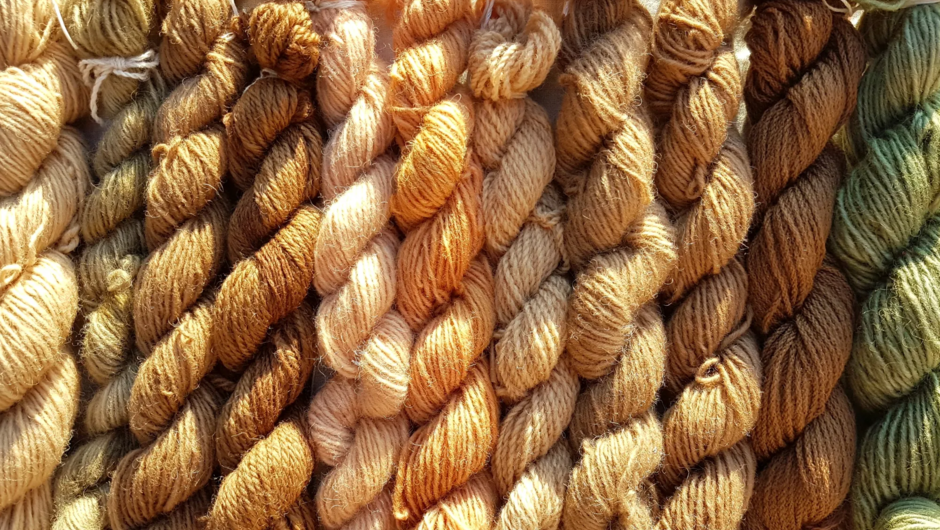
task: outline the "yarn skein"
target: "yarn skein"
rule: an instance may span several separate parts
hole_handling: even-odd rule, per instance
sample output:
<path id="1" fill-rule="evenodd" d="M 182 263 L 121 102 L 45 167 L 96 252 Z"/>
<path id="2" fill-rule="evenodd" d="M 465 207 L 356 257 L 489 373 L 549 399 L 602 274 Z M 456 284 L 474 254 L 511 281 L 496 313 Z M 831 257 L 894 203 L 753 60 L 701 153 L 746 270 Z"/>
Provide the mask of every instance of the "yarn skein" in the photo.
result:
<path id="1" fill-rule="evenodd" d="M 299 397 L 314 368 L 317 357 L 313 309 L 304 301 L 314 277 L 313 250 L 323 215 L 311 203 L 319 191 L 323 141 L 313 120 L 313 107 L 308 78 L 316 70 L 321 35 L 315 31 L 302 2 L 263 3 L 239 20 L 237 33 L 250 42 L 251 51 L 264 73 L 246 89 L 224 119 L 231 176 L 241 195 L 229 222 L 228 253 L 234 265 L 221 287 L 213 305 L 212 347 L 225 367 L 240 374 L 232 394 L 219 413 L 215 453 L 225 475 L 207 520 L 207 529 L 262 529 L 275 526 L 285 514 L 311 521 L 301 527 L 313 528 L 314 512 L 304 493 L 314 467 L 314 455 L 307 438 L 307 424 L 301 411 L 283 411 Z"/>
<path id="2" fill-rule="evenodd" d="M 413 332 L 394 306 L 397 289 L 396 260 L 400 244 L 398 232 L 392 227 L 390 205 L 396 159 L 390 151 L 397 132 L 388 109 L 388 72 L 376 53 L 375 31 L 363 1 L 342 9 L 314 1 L 312 11 L 314 25 L 325 36 L 317 80 L 317 101 L 331 134 L 324 150 L 322 177 L 325 208 L 323 226 L 314 248 L 315 286 L 322 299 L 316 315 L 320 351 L 326 365 L 337 373 L 312 399 L 307 416 L 318 459 L 333 467 L 321 481 L 315 501 L 321 524 L 327 528 L 396 528 L 392 504 L 393 479 L 402 447 L 408 441 L 409 423 L 402 410 L 408 387 Z"/>
<path id="3" fill-rule="evenodd" d="M 570 476 L 563 513 L 563 526 L 572 530 L 606 529 L 612 524 L 628 528 L 653 528 L 653 500 L 648 480 L 663 458 L 663 429 L 652 408 L 664 375 L 666 352 L 665 328 L 655 299 L 676 262 L 675 233 L 664 207 L 654 198 L 654 133 L 642 96 L 642 81 L 648 58 L 652 19 L 638 0 L 593 0 L 572 4 L 563 24 L 562 71 L 560 82 L 565 90 L 556 130 L 557 175 L 569 199 L 563 239 L 576 276 L 567 311 L 567 354 L 573 368 L 588 384 L 579 396 L 570 426 L 570 442 L 580 457 Z"/>
<path id="4" fill-rule="evenodd" d="M 936 527 L 940 518 L 940 402 L 940 300 L 935 291 L 940 276 L 940 216 L 936 207 L 940 190 L 940 38 L 940 4 L 903 8 L 903 2 L 868 2 L 858 29 L 872 58 L 858 89 L 858 107 L 848 127 L 849 151 L 853 166 L 837 196 L 830 248 L 843 264 L 860 303 L 859 321 L 846 374 L 854 401 L 873 421 L 861 440 L 851 494 L 854 524 L 858 530 L 883 529 L 895 530 Z"/>
<path id="5" fill-rule="evenodd" d="M 0 3 L 0 120 L 0 161 L 4 168 L 0 180 L 0 401 L 0 523 L 0 528 L 50 529 L 53 515 L 52 477 L 68 444 L 79 403 L 79 374 L 67 340 L 78 310 L 78 286 L 74 266 L 68 255 L 79 243 L 78 217 L 90 177 L 80 134 L 64 125 L 88 113 L 88 92 L 83 85 L 75 59 L 62 41 L 50 4 L 28 0 L 13 0 Z"/>
<path id="6" fill-rule="evenodd" d="M 397 56 L 390 75 L 391 112 L 404 150 L 395 172 L 396 190 L 391 200 L 391 211 L 405 235 L 397 260 L 398 288 L 397 308 L 416 335 L 411 355 L 411 374 L 405 405 L 406 414 L 419 426 L 401 452 L 393 498 L 394 514 L 403 527 L 489 529 L 496 510 L 496 491 L 485 465 L 498 437 L 499 408 L 486 361 L 480 358 L 490 341 L 494 325 L 493 276 L 486 258 L 480 253 L 485 239 L 482 200 L 483 172 L 472 151 L 474 112 L 471 97 L 456 86 L 466 67 L 476 17 L 471 0 L 406 0 L 399 2 L 400 14 L 393 38 Z"/>
<path id="7" fill-rule="evenodd" d="M 169 83 L 179 83 L 160 107 L 152 129 L 154 166 L 146 186 L 144 236 L 150 254 L 138 272 L 134 301 L 135 344 L 145 357 L 134 382 L 129 403 L 130 429 L 141 447 L 125 455 L 113 473 L 108 508 L 111 527 L 117 530 L 139 527 L 156 522 L 194 529 L 208 509 L 209 491 L 201 491 L 209 482 L 215 463 L 214 430 L 222 399 L 215 386 L 201 380 L 214 366 L 217 352 L 211 347 L 213 282 L 223 262 L 229 206 L 219 190 L 227 174 L 230 160 L 221 119 L 243 90 L 250 72 L 245 47 L 228 28 L 232 22 L 231 5 L 224 0 L 172 1 L 163 22 L 160 52 L 162 74 Z"/>
<path id="8" fill-rule="evenodd" d="M 138 363 L 133 336 L 133 284 L 144 255 L 142 208 L 147 177 L 151 168 L 150 143 L 153 123 L 165 90 L 162 78 L 156 74 L 144 82 L 124 78 L 120 81 L 106 78 L 99 92 L 105 116 L 112 119 L 101 140 L 93 159 L 93 169 L 97 182 L 86 199 L 81 218 L 81 234 L 86 246 L 79 263 L 79 281 L 85 324 L 80 354 L 83 368 L 97 388 L 85 407 L 83 426 L 90 438 L 74 450 L 58 473 L 55 481 L 56 529 L 99 529 L 108 527 L 106 508 L 110 477 L 120 459 L 136 445 L 128 429 L 129 417 L 127 408 Z M 153 1 L 119 2 L 92 0 L 77 0 L 64 5 L 63 16 L 66 29 L 78 47 L 77 53 L 83 58 L 139 55 L 147 50 L 156 7 Z"/>
<path id="9" fill-rule="evenodd" d="M 565 274 L 561 224 L 564 204 L 560 191 L 551 184 L 556 165 L 551 125 L 545 111 L 526 94 L 543 83 L 561 47 L 561 35 L 552 18 L 542 10 L 534 10 L 528 1 L 494 0 L 490 18 L 473 35 L 468 69 L 470 86 L 478 101 L 472 146 L 484 169 L 483 210 L 485 225 L 485 252 L 494 267 L 496 328 L 493 339 L 491 371 L 497 394 L 507 406 L 491 465 L 496 489 L 503 502 L 495 526 L 502 530 L 558 528 L 566 483 L 573 464 L 565 441 L 561 439 L 573 412 L 578 391 L 578 377 L 563 358 L 567 301 L 571 288 Z"/>
<path id="10" fill-rule="evenodd" d="M 853 313 L 852 293 L 842 273 L 826 254 L 826 240 L 832 220 L 835 197 L 844 169 L 843 154 L 829 141 L 855 108 L 858 81 L 865 67 L 865 53 L 857 33 L 848 20 L 821 1 L 775 0 L 758 4 L 746 40 L 753 54 L 744 93 L 751 127 L 747 143 L 754 171 L 758 214 L 748 257 L 749 297 L 754 313 L 754 328 L 763 338 L 762 358 L 765 377 L 760 415 L 751 442 L 761 467 L 745 522 L 746 529 L 798 529 L 810 526 L 838 527 L 848 514 L 844 502 L 850 483 L 855 450 L 854 415 L 839 381 L 851 350 Z"/>
<path id="11" fill-rule="evenodd" d="M 666 392 L 675 397 L 663 419 L 665 457 L 656 482 L 665 497 L 657 528 L 670 529 L 701 527 L 737 530 L 748 504 L 758 463 L 747 437 L 757 421 L 760 402 L 761 367 L 757 339 L 751 331 L 748 307 L 748 275 L 737 255 L 747 232 L 754 209 L 753 182 L 745 144 L 733 126 L 742 96 L 742 82 L 731 39 L 738 21 L 736 0 L 666 0 L 660 7 L 646 86 L 647 101 L 658 127 L 659 162 L 655 181 L 676 225 L 678 260 L 663 290 L 664 301 L 672 306 L 666 326 L 667 345 Z"/>

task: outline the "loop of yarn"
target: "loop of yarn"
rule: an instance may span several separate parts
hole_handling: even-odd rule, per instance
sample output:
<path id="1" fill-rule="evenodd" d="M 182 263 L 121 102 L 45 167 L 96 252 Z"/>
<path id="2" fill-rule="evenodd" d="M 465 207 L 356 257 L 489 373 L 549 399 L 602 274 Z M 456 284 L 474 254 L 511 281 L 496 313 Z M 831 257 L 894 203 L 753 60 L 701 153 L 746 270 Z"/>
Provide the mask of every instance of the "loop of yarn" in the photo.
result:
<path id="1" fill-rule="evenodd" d="M 242 529 L 261 530 L 269 527 L 291 510 L 314 511 L 304 492 L 314 468 L 314 454 L 308 441 L 305 417 L 297 406 L 282 419 L 282 414 L 300 395 L 313 370 L 317 357 L 313 310 L 304 301 L 315 273 L 313 250 L 323 216 L 311 203 L 319 191 L 323 142 L 314 122 L 308 79 L 318 64 L 320 38 L 301 2 L 263 3 L 247 14 L 242 29 L 261 68 L 260 78 L 245 90 L 224 120 L 231 175 L 242 192 L 228 225 L 228 251 L 234 266 L 214 301 L 211 344 L 226 368 L 240 374 L 232 394 L 219 413 L 215 441 L 217 458 L 225 475 L 209 513 L 206 530 Z"/>
<path id="2" fill-rule="evenodd" d="M 851 170 L 837 197 L 830 247 L 842 262 L 860 303 L 860 316 L 846 377 L 854 400 L 876 420 L 862 435 L 852 490 L 854 525 L 859 530 L 878 528 L 917 528 L 916 518 L 935 519 L 940 507 L 940 375 L 940 300 L 935 294 L 935 284 L 940 278 L 940 216 L 936 205 L 940 189 L 940 63 L 940 5 L 921 6 L 895 11 L 882 11 L 881 4 L 873 4 L 858 26 L 872 58 L 859 86 L 858 106 L 848 128 Z"/>
<path id="3" fill-rule="evenodd" d="M 11 0 L 0 3 L 0 116 L 5 124 L 0 130 L 0 158 L 5 164 L 0 180 L 0 269 L 4 278 L 0 290 L 0 470 L 0 528 L 50 528 L 53 515 L 52 477 L 68 445 L 79 406 L 80 379 L 72 352 L 67 343 L 78 308 L 78 285 L 73 262 L 63 251 L 77 246 L 76 228 L 90 177 L 80 133 L 63 125 L 87 114 L 87 91 L 81 82 L 76 60 L 54 35 L 55 24 L 49 3 L 29 0 Z"/>
<path id="4" fill-rule="evenodd" d="M 663 430 L 652 408 L 663 377 L 666 354 L 665 330 L 656 299 L 676 261 L 675 231 L 654 191 L 654 133 L 642 95 L 642 82 L 649 55 L 652 18 L 638 0 L 592 0 L 574 3 L 563 23 L 561 84 L 565 90 L 556 130 L 557 176 L 569 198 L 564 236 L 566 252 L 575 272 L 575 284 L 568 303 L 566 357 L 574 371 L 588 383 L 579 396 L 569 429 L 571 446 L 581 457 L 571 473 L 563 510 L 563 527 L 568 529 L 653 528 L 655 502 L 647 482 L 663 458 Z"/>
<path id="5" fill-rule="evenodd" d="M 480 357 L 492 338 L 494 323 L 492 271 L 480 252 L 485 241 L 482 200 L 483 173 L 472 151 L 474 108 L 470 96 L 455 86 L 466 68 L 473 29 L 477 23 L 473 0 L 407 0 L 400 2 L 400 17 L 392 35 L 397 56 L 390 75 L 391 110 L 403 151 L 395 173 L 396 191 L 391 199 L 391 211 L 405 235 L 397 260 L 398 289 L 397 308 L 417 337 L 411 353 L 411 373 L 404 411 L 419 426 L 401 452 L 393 498 L 394 514 L 404 527 L 462 524 L 467 530 L 488 528 L 495 513 L 496 493 L 485 465 L 498 437 L 499 403 L 489 379 L 487 362 Z"/>
<path id="6" fill-rule="evenodd" d="M 413 332 L 394 306 L 397 290 L 396 258 L 401 241 L 391 222 L 390 201 L 394 189 L 395 159 L 390 151 L 397 133 L 389 111 L 387 68 L 377 56 L 373 24 L 362 2 L 321 2 L 313 12 L 314 23 L 325 39 L 317 81 L 317 99 L 331 134 L 324 150 L 322 195 L 326 206 L 323 227 L 314 247 L 315 286 L 322 299 L 316 316 L 322 360 L 337 373 L 312 399 L 307 417 L 319 459 L 332 466 L 315 495 L 320 523 L 327 528 L 395 528 L 391 491 L 399 455 L 408 438 L 408 421 L 402 410 L 408 387 Z"/>
<path id="7" fill-rule="evenodd" d="M 91 115 L 96 122 L 103 125 L 104 121 L 98 114 L 98 98 L 101 87 L 108 76 L 114 75 L 143 82 L 149 79 L 152 71 L 159 66 L 159 58 L 154 50 L 149 50 L 141 54 L 130 58 L 118 57 L 106 57 L 80 60 L 79 65 L 85 84 L 91 87 L 90 103 Z"/>
<path id="8" fill-rule="evenodd" d="M 757 420 L 760 401 L 761 368 L 757 340 L 747 329 L 748 275 L 737 257 L 754 211 L 753 182 L 745 146 L 733 125 L 741 100 L 742 84 L 732 42 L 738 19 L 736 0 L 666 0 L 660 7 L 645 93 L 658 128 L 659 163 L 656 174 L 657 188 L 670 209 L 677 229 L 678 262 L 662 292 L 673 307 L 665 329 L 669 348 L 666 366 L 666 389 L 676 397 L 663 418 L 665 457 L 657 484 L 666 499 L 656 528 L 681 529 L 703 523 L 714 529 L 737 530 L 749 502 L 757 466 L 747 435 Z"/>
<path id="9" fill-rule="evenodd" d="M 165 91 L 162 79 L 156 74 L 148 83 L 133 84 L 138 93 L 124 91 L 123 85 L 96 80 L 91 99 L 94 114 L 99 95 L 114 118 L 100 141 L 92 162 L 97 182 L 87 198 L 81 217 L 81 235 L 86 246 L 79 263 L 81 297 L 85 323 L 80 354 L 86 372 L 96 388 L 85 409 L 84 430 L 92 437 L 75 449 L 58 473 L 55 485 L 56 529 L 87 528 L 101 529 L 107 526 L 106 510 L 110 476 L 121 458 L 135 446 L 126 429 L 129 422 L 128 404 L 139 361 L 133 338 L 133 284 L 144 254 L 142 211 L 147 177 L 151 168 L 150 143 L 153 122 Z M 115 13 L 88 1 L 65 3 L 65 25 L 78 44 L 79 54 L 92 62 L 95 56 L 140 49 L 148 45 L 147 38 L 156 15 L 153 1 L 126 4 L 129 10 Z M 113 31 L 111 16 L 122 17 L 116 22 L 123 31 Z"/>
<path id="10" fill-rule="evenodd" d="M 577 376 L 563 359 L 567 299 L 571 289 L 565 277 L 561 223 L 564 203 L 559 191 L 550 185 L 556 165 L 551 126 L 546 112 L 526 94 L 543 83 L 561 47 L 561 34 L 550 16 L 521 2 L 495 0 L 486 7 L 495 17 L 484 15 L 482 27 L 473 34 L 468 67 L 469 84 L 478 100 L 472 148 L 484 167 L 483 206 L 486 239 L 484 249 L 494 267 L 496 327 L 491 352 L 491 374 L 498 394 L 508 405 L 491 463 L 497 493 L 504 501 L 497 517 L 496 528 L 506 530 L 521 528 L 557 528 L 561 516 L 565 487 L 572 465 L 563 435 L 573 412 L 578 390 Z"/>
<path id="11" fill-rule="evenodd" d="M 747 141 L 754 172 L 758 214 L 748 257 L 749 299 L 754 311 L 754 327 L 763 339 L 764 382 L 760 413 L 751 441 L 761 467 L 744 525 L 745 529 L 783 529 L 842 526 L 849 511 L 845 501 L 850 485 L 856 444 L 854 415 L 839 382 L 852 348 L 853 298 L 845 277 L 825 250 L 836 194 L 844 169 L 844 156 L 830 141 L 855 108 L 858 82 L 865 68 L 866 57 L 859 35 L 847 18 L 832 11 L 823 2 L 799 0 L 771 0 L 758 5 L 745 40 L 753 54 L 744 93 L 751 127 Z"/>
<path id="12" fill-rule="evenodd" d="M 203 379 L 215 365 L 216 353 L 211 344 L 213 283 L 224 261 L 228 205 L 219 190 L 228 172 L 229 158 L 220 121 L 246 85 L 249 69 L 245 45 L 227 30 L 232 21 L 226 0 L 170 2 L 163 22 L 160 70 L 166 80 L 180 83 L 160 106 L 153 124 L 153 166 L 145 190 L 144 240 L 150 253 L 138 272 L 133 308 L 135 343 L 144 358 L 133 385 L 128 406 L 131 431 L 140 447 L 124 456 L 113 473 L 108 508 L 110 526 L 117 530 L 146 526 L 161 517 L 195 525 L 195 507 L 202 507 L 200 490 L 207 488 L 215 465 L 214 439 L 216 420 L 223 398 L 213 384 Z"/>

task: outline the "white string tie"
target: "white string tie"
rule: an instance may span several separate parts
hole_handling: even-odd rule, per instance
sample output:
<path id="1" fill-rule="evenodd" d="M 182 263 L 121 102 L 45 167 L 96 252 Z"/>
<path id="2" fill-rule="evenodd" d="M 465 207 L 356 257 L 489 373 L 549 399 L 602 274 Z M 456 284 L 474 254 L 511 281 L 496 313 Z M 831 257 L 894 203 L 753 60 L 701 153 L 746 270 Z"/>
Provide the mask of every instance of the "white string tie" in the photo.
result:
<path id="1" fill-rule="evenodd" d="M 159 55 L 153 50 L 149 50 L 141 54 L 130 58 L 118 57 L 92 58 L 79 61 L 79 67 L 85 84 L 92 88 L 90 101 L 91 115 L 97 123 L 102 124 L 103 120 L 98 116 L 98 97 L 102 84 L 107 77 L 113 75 L 144 82 L 150 78 L 151 71 L 159 66 Z"/>
<path id="2" fill-rule="evenodd" d="M 566 0 L 563 6 L 562 14 L 563 18 L 568 16 L 570 11 L 571 1 L 572 0 Z"/>
<path id="3" fill-rule="evenodd" d="M 850 0 L 841 0 L 842 6 L 834 6 L 830 4 L 828 0 L 823 3 L 828 8 L 833 12 L 847 16 L 848 18 L 852 18 L 859 10 L 858 6 Z"/>
<path id="4" fill-rule="evenodd" d="M 51 0 L 52 4 L 58 20 L 61 29 L 63 33 L 67 40 L 73 48 L 73 49 L 78 50 L 78 47 L 71 37 L 67 29 L 57 1 L 58 0 Z"/>
<path id="5" fill-rule="evenodd" d="M 308 11 L 315 12 L 331 9 L 352 9 L 366 6 L 364 0 L 325 0 L 318 3 L 313 1 L 308 1 L 304 3 Z"/>
<path id="6" fill-rule="evenodd" d="M 488 22 L 490 21 L 495 4 L 495 0 L 487 0 L 485 7 L 481 24 L 481 28 L 485 27 Z"/>
<path id="7" fill-rule="evenodd" d="M 232 9 L 234 17 L 238 17 L 240 13 L 236 4 L 235 0 L 230 0 L 230 5 Z"/>
<path id="8" fill-rule="evenodd" d="M 263 79 L 268 78 L 279 78 L 278 74 L 275 70 L 267 68 L 263 68 L 258 77 L 247 86 L 245 88 L 241 94 L 245 94 L 254 84 Z"/>

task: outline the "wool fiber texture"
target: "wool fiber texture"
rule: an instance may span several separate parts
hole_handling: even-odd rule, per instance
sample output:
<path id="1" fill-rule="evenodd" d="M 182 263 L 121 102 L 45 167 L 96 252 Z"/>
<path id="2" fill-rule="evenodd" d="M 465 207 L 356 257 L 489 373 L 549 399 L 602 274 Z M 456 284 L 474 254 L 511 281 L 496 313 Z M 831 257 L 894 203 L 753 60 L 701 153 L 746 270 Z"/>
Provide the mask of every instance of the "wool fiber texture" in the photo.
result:
<path id="1" fill-rule="evenodd" d="M 78 308 L 78 282 L 75 268 L 68 254 L 79 245 L 79 217 L 90 178 L 84 146 L 78 132 L 64 125 L 88 114 L 88 91 L 83 85 L 77 64 L 63 39 L 50 3 L 27 0 L 11 0 L 0 3 L 0 156 L 3 171 L 0 175 L 0 471 L 0 528 L 41 530 L 50 528 L 53 516 L 52 476 L 68 444 L 79 405 L 79 377 L 72 351 L 67 342 Z"/>
<path id="2" fill-rule="evenodd" d="M 576 373 L 585 381 L 569 429 L 570 443 L 579 458 L 570 476 L 563 512 L 563 527 L 572 530 L 601 530 L 613 525 L 628 528 L 653 528 L 656 517 L 654 495 L 649 480 L 663 459 L 663 429 L 652 407 L 663 379 L 666 359 L 666 334 L 656 298 L 676 263 L 675 231 L 663 205 L 656 199 L 654 187 L 654 132 L 643 97 L 642 83 L 649 56 L 652 22 L 649 12 L 637 0 L 593 0 L 573 3 L 563 23 L 562 72 L 560 82 L 565 90 L 556 130 L 557 175 L 568 198 L 564 237 L 567 256 L 576 275 L 568 306 L 566 355 Z"/>
<path id="3" fill-rule="evenodd" d="M 440 528 L 489 529 L 496 511 L 496 491 L 486 466 L 496 442 L 499 419 L 498 400 L 489 377 L 488 363 L 480 357 L 490 342 L 495 322 L 493 280 L 490 264 L 481 252 L 485 240 L 482 197 L 483 171 L 472 150 L 474 111 L 472 98 L 457 82 L 466 69 L 473 30 L 479 23 L 471 0 L 406 0 L 399 2 L 400 15 L 393 36 L 396 58 L 390 73 L 391 110 L 403 152 L 395 172 L 396 190 L 391 199 L 392 214 L 405 235 L 397 260 L 398 288 L 397 308 L 416 335 L 411 354 L 411 374 L 404 410 L 417 428 L 401 452 L 393 498 L 394 514 L 404 528 Z"/>
<path id="4" fill-rule="evenodd" d="M 566 484 L 572 465 L 569 449 L 562 437 L 573 412 L 579 387 L 577 376 L 563 358 L 566 323 L 567 298 L 571 292 L 563 252 L 562 220 L 564 204 L 559 188 L 551 184 L 556 167 L 551 125 L 545 111 L 526 94 L 543 83 L 561 48 L 561 33 L 549 15 L 526 2 L 495 0 L 490 18 L 473 34 L 467 75 L 477 103 L 473 148 L 483 167 L 484 250 L 494 267 L 496 328 L 491 349 L 491 376 L 498 395 L 506 407 L 491 465 L 492 473 L 501 502 L 495 528 L 509 530 L 558 528 Z"/>
<path id="5" fill-rule="evenodd" d="M 95 182 L 86 200 L 80 220 L 81 236 L 86 246 L 79 262 L 80 299 L 85 320 L 80 353 L 82 368 L 96 388 L 85 406 L 82 429 L 89 438 L 73 450 L 56 477 L 55 492 L 56 517 L 53 528 L 60 530 L 100 529 L 108 527 L 107 504 L 110 476 L 122 457 L 136 446 L 129 430 L 128 405 L 139 362 L 133 335 L 133 286 L 137 272 L 145 256 L 142 213 L 146 183 L 151 168 L 150 143 L 154 119 L 165 92 L 163 77 L 155 73 L 145 82 L 116 76 L 107 76 L 98 94 L 102 116 L 111 120 L 92 159 Z M 137 56 L 150 47 L 149 36 L 156 19 L 156 4 L 152 1 L 114 2 L 110 0 L 78 0 L 64 4 L 64 23 L 82 59 Z"/>
<path id="6" fill-rule="evenodd" d="M 230 160 L 221 119 L 242 92 L 250 75 L 245 45 L 232 33 L 232 8 L 226 0 L 183 0 L 169 3 L 161 29 L 160 72 L 169 83 L 177 85 L 159 108 L 153 127 L 153 165 L 145 190 L 144 240 L 150 253 L 138 272 L 134 296 L 135 344 L 144 357 L 132 388 L 129 405 L 130 429 L 140 447 L 123 457 L 113 474 L 107 509 L 112 529 L 120 530 L 158 524 L 179 528 L 197 528 L 208 507 L 210 481 L 216 461 L 214 435 L 223 397 L 213 384 L 202 378 L 216 365 L 217 353 L 212 343 L 214 283 L 226 257 L 226 230 L 230 207 L 220 190 L 229 173 Z"/>
<path id="7" fill-rule="evenodd" d="M 321 524 L 328 529 L 394 529 L 396 524 L 392 506 L 393 480 L 402 448 L 409 438 L 409 422 L 403 411 L 410 375 L 410 358 L 414 334 L 403 316 L 394 307 L 397 290 L 396 261 L 401 238 L 391 222 L 391 203 L 397 158 L 392 151 L 397 131 L 389 111 L 388 70 L 376 53 L 375 29 L 363 3 L 343 9 L 315 2 L 312 11 L 314 23 L 325 39 L 317 79 L 317 102 L 331 134 L 323 151 L 322 196 L 325 206 L 323 225 L 314 250 L 315 286 L 322 299 L 316 315 L 320 352 L 326 365 L 336 371 L 333 379 L 313 397 L 309 411 L 309 423 L 318 458 L 332 467 L 320 484 L 315 501 Z"/>
<path id="8" fill-rule="evenodd" d="M 937 527 L 940 510 L 940 301 L 936 288 L 940 277 L 940 217 L 936 208 L 940 189 L 940 4 L 903 8 L 901 2 L 863 2 L 867 9 L 858 27 L 871 58 L 858 90 L 858 106 L 848 128 L 851 169 L 837 197 L 830 247 L 843 264 L 861 307 L 847 376 L 852 397 L 871 423 L 861 438 L 852 491 L 854 525 L 857 530 L 886 529 L 896 530 Z"/>
<path id="9" fill-rule="evenodd" d="M 678 259 L 663 290 L 663 300 L 670 305 L 667 325 L 666 394 L 673 397 L 663 419 L 665 456 L 655 482 L 665 499 L 658 523 L 660 529 L 702 528 L 737 530 L 752 494 L 757 462 L 747 436 L 757 422 L 760 403 L 761 365 L 757 340 L 750 328 L 747 270 L 737 256 L 754 212 L 753 182 L 746 147 L 733 125 L 742 99 L 742 81 L 731 40 L 738 22 L 737 0 L 666 0 L 660 7 L 645 92 L 658 130 L 658 164 L 655 182 L 676 226 Z"/>
<path id="10" fill-rule="evenodd" d="M 305 299 L 314 277 L 313 250 L 323 215 L 311 202 L 319 192 L 323 141 L 316 127 L 311 90 L 321 40 L 301 2 L 264 3 L 239 18 L 236 33 L 246 39 L 262 73 L 242 94 L 224 120 L 231 177 L 241 194 L 229 221 L 227 250 L 234 267 L 224 281 L 213 304 L 212 347 L 227 370 L 240 374 L 233 392 L 219 412 L 215 451 L 224 476 L 206 524 L 208 530 L 272 528 L 285 523 L 284 514 L 314 519 L 313 506 L 304 493 L 314 467 L 314 454 L 307 438 L 306 417 L 298 410 L 285 411 L 301 394 L 317 360 L 314 311 Z"/>
<path id="11" fill-rule="evenodd" d="M 826 241 L 832 222 L 836 192 L 845 172 L 844 156 L 830 140 L 852 113 L 856 103 L 858 82 L 865 67 L 866 55 L 858 33 L 847 19 L 831 10 L 824 2 L 804 0 L 773 0 L 758 4 L 746 39 L 752 54 L 744 93 L 750 126 L 748 146 L 754 173 L 758 209 L 747 262 L 755 329 L 763 339 L 764 384 L 760 414 L 751 441 L 761 466 L 744 527 L 756 529 L 798 529 L 810 526 L 837 527 L 846 523 L 848 508 L 844 502 L 850 485 L 856 442 L 854 414 L 839 381 L 851 350 L 853 319 L 853 296 L 842 272 L 826 251 Z"/>

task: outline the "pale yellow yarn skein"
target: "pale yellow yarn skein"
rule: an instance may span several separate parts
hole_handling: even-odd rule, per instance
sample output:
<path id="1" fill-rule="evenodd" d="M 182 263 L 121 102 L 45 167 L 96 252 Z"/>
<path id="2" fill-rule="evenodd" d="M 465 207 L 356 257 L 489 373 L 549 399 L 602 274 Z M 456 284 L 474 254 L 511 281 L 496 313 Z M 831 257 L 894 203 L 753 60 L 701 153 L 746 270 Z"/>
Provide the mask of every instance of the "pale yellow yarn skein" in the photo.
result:
<path id="1" fill-rule="evenodd" d="M 394 189 L 395 158 L 390 151 L 397 132 L 388 110 L 388 69 L 376 55 L 374 28 L 362 1 L 346 8 L 331 7 L 327 1 L 312 3 L 313 20 L 324 39 L 317 82 L 317 100 L 331 134 L 324 150 L 321 193 L 325 203 L 324 219 L 314 250 L 315 286 L 322 299 L 317 314 L 319 346 L 325 363 L 337 373 L 313 398 L 309 411 L 310 430 L 319 459 L 334 467 L 322 480 L 315 499 L 320 522 L 327 528 L 395 528 L 390 481 L 395 472 L 401 449 L 408 439 L 408 421 L 402 411 L 407 391 L 413 333 L 404 319 L 393 307 L 396 295 L 396 259 L 401 238 L 391 223 L 390 199 Z"/>
<path id="2" fill-rule="evenodd" d="M 572 289 L 565 275 L 567 264 L 563 259 L 562 220 L 564 203 L 560 191 L 551 184 L 556 167 L 551 124 L 545 111 L 526 94 L 543 83 L 561 47 L 561 34 L 548 13 L 533 9 L 529 0 L 498 0 L 487 6 L 491 16 L 473 36 L 468 67 L 470 86 L 478 100 L 474 133 L 474 150 L 484 168 L 483 197 L 486 239 L 484 249 L 494 266 L 496 329 L 491 347 L 491 373 L 498 395 L 507 407 L 490 467 L 502 502 L 495 528 L 502 530 L 557 528 L 561 517 L 565 486 L 573 464 L 563 436 L 574 410 L 579 386 L 577 375 L 562 356 L 566 331 L 567 299 Z"/>
<path id="3" fill-rule="evenodd" d="M 77 132 L 62 126 L 88 112 L 87 92 L 82 83 L 75 60 L 63 43 L 50 4 L 28 0 L 11 0 L 0 3 L 0 121 L 0 164 L 5 169 L 0 177 L 0 470 L 0 528 L 38 530 L 50 528 L 52 513 L 51 477 L 69 441 L 79 399 L 79 379 L 76 365 L 66 341 L 78 309 L 77 277 L 68 255 L 79 243 L 77 221 L 89 177 L 85 149 Z"/>

